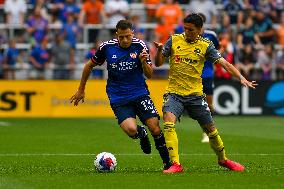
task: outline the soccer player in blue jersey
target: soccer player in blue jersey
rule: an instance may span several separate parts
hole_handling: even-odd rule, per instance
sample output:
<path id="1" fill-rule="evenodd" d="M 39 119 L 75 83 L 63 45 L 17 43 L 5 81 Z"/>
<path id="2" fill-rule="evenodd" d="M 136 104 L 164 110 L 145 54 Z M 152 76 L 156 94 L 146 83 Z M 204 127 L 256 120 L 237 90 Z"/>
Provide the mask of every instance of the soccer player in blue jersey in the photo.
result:
<path id="1" fill-rule="evenodd" d="M 213 63 L 207 60 L 204 62 L 204 66 L 203 68 L 201 77 L 202 79 L 203 91 L 206 96 L 206 100 L 210 109 L 212 115 L 214 113 L 213 100 L 213 89 L 214 83 L 213 85 L 214 77 L 214 70 Z M 203 37 L 210 40 L 214 45 L 216 49 L 219 49 L 219 41 L 215 32 L 211 30 L 207 30 L 203 29 L 202 36 Z M 208 142 L 209 142 L 209 138 L 207 134 L 204 131 L 201 142 L 205 143 Z M 206 17 L 204 14 L 200 13 L 197 13 L 203 18 L 204 24 L 206 21 Z"/>
<path id="2" fill-rule="evenodd" d="M 85 93 L 84 92 L 86 83 L 91 72 L 94 66 L 98 66 L 106 62 L 107 65 L 108 75 L 106 90 L 110 103 L 112 109 L 118 120 L 118 123 L 124 132 L 130 137 L 134 139 L 140 139 L 141 148 L 145 154 L 151 154 L 151 146 L 146 129 L 142 126 L 137 125 L 136 120 L 136 116 L 138 116 L 141 122 L 148 127 L 154 139 L 155 145 L 164 163 L 164 170 L 167 170 L 171 165 L 168 149 L 166 147 L 164 135 L 161 130 L 159 124 L 159 116 L 151 98 L 150 99 L 148 88 L 146 84 L 144 74 L 147 78 L 151 78 L 153 73 L 152 64 L 150 60 L 148 48 L 143 41 L 134 37 L 131 22 L 124 20 L 120 20 L 116 26 L 117 39 L 113 39 L 102 43 L 92 58 L 88 61 L 84 67 L 78 91 L 71 97 L 71 103 L 74 103 L 76 107 L 80 101 L 84 102 Z"/>
<path id="3" fill-rule="evenodd" d="M 160 67 L 168 56 L 170 60 L 169 83 L 164 96 L 163 112 L 164 128 L 165 137 L 170 156 L 173 163 L 171 167 L 163 172 L 166 173 L 178 173 L 183 171 L 183 168 L 179 161 L 178 146 L 178 140 L 175 128 L 176 123 L 186 108 L 189 116 L 195 120 L 197 120 L 200 126 L 209 137 L 210 146 L 213 149 L 217 156 L 219 165 L 234 171 L 242 171 L 246 168 L 238 163 L 228 159 L 225 150 L 223 142 L 216 127 L 209 108 L 203 95 L 203 88 L 201 76 L 205 61 L 208 60 L 214 63 L 218 63 L 232 75 L 238 79 L 243 86 L 248 87 L 255 88 L 257 85 L 255 81 L 250 82 L 244 78 L 236 68 L 224 59 L 216 49 L 211 41 L 201 36 L 200 36 L 203 25 L 203 19 L 199 14 L 193 13 L 184 18 L 184 33 L 172 35 L 165 44 L 154 42 L 157 49 L 157 53 L 155 59 L 155 65 Z"/>

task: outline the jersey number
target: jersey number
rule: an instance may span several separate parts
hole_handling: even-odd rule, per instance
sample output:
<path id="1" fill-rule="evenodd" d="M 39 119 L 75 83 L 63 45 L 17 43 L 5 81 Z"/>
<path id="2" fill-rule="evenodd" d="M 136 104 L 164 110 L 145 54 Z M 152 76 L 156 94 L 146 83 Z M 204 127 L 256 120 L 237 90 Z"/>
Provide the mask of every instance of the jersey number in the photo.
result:
<path id="1" fill-rule="evenodd" d="M 204 106 L 208 112 L 209 111 L 210 111 L 209 107 L 207 102 L 203 99 L 202 102 L 202 106 Z"/>
<path id="2" fill-rule="evenodd" d="M 157 113 L 156 107 L 155 109 L 153 102 L 152 101 L 152 100 L 145 100 L 141 101 L 142 106 L 143 104 L 144 110 L 149 111 L 147 110 L 152 110 L 152 113 Z"/>

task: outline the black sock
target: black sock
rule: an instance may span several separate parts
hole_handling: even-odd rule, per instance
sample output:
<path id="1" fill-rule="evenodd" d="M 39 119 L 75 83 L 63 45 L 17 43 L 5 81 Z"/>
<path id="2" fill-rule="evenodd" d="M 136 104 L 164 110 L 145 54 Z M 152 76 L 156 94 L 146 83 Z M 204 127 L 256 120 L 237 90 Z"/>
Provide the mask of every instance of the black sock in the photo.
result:
<path id="1" fill-rule="evenodd" d="M 156 148 L 159 152 L 161 159 L 162 157 L 163 162 L 167 168 L 168 167 L 172 164 L 171 163 L 168 150 L 166 146 L 164 135 L 162 131 L 161 131 L 159 135 L 155 135 L 155 136 L 153 135 L 154 140 Z"/>

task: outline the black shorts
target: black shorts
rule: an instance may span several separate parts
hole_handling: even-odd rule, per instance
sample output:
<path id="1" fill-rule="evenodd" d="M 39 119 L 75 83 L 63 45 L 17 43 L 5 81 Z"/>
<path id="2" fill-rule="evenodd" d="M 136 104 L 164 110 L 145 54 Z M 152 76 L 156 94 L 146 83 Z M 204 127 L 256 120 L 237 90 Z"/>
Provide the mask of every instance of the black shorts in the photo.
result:
<path id="1" fill-rule="evenodd" d="M 205 93 L 207 95 L 213 95 L 213 86 L 214 88 L 213 78 L 204 78 L 202 79 L 203 89 L 203 93 Z"/>
<path id="2" fill-rule="evenodd" d="M 121 124 L 125 119 L 130 118 L 135 118 L 136 120 L 136 116 L 138 116 L 141 122 L 145 125 L 146 125 L 146 120 L 153 117 L 157 117 L 159 120 L 159 115 L 156 109 L 152 100 L 148 95 L 144 95 L 144 96 L 139 97 L 126 103 L 115 103 L 111 104 L 111 107 L 115 115 L 118 120 L 118 124 Z"/>

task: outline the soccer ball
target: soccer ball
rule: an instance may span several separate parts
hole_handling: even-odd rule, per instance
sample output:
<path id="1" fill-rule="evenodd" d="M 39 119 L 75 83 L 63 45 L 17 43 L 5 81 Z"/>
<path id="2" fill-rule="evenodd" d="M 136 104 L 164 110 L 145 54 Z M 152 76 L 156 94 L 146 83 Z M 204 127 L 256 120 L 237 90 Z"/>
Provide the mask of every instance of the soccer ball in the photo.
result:
<path id="1" fill-rule="evenodd" d="M 102 152 L 97 155 L 95 160 L 94 161 L 94 165 L 96 169 L 100 172 L 109 172 L 114 171 L 117 165 L 117 163 L 116 159 L 114 155 L 108 152 Z"/>

